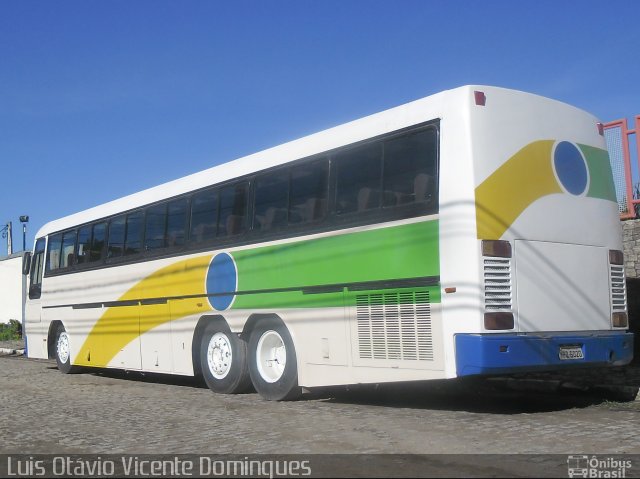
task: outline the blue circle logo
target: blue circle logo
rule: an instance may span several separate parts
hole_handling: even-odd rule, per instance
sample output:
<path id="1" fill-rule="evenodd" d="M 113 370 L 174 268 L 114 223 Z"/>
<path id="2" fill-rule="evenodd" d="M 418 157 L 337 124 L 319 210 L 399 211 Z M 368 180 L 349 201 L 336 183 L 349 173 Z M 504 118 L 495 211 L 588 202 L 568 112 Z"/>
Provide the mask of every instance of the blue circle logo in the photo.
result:
<path id="1" fill-rule="evenodd" d="M 556 146 L 553 155 L 554 168 L 558 179 L 561 184 L 567 192 L 573 195 L 579 195 L 585 192 L 587 188 L 589 178 L 586 164 L 581 152 L 573 143 L 566 141 L 561 141 Z"/>
<path id="2" fill-rule="evenodd" d="M 228 309 L 234 301 L 237 284 L 237 271 L 235 263 L 230 254 L 226 253 L 219 253 L 214 257 L 209 266 L 206 278 L 206 291 L 208 295 L 208 300 L 210 304 L 215 310 L 222 311 Z"/>

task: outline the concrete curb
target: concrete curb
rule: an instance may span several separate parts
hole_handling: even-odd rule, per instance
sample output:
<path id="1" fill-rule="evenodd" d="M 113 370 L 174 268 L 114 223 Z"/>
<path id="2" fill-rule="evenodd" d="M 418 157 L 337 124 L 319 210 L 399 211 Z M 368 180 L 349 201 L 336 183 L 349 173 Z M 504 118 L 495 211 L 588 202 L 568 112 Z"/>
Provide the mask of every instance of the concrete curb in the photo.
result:
<path id="1" fill-rule="evenodd" d="M 18 349 L 0 348 L 0 355 L 14 355 L 19 356 L 24 355 L 25 350 L 23 349 Z"/>

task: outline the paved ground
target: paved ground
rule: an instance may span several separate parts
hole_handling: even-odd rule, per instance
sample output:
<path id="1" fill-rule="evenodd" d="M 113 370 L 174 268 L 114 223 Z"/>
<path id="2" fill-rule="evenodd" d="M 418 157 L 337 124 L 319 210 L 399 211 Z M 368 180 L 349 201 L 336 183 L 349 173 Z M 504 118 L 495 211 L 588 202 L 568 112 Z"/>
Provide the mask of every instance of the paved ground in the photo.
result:
<path id="1" fill-rule="evenodd" d="M 566 476 L 568 455 L 596 455 L 601 458 L 633 459 L 633 468 L 622 471 L 625 477 L 640 477 L 640 400 L 625 402 L 606 400 L 600 391 L 579 391 L 586 381 L 619 388 L 617 392 L 627 393 L 640 385 L 640 366 L 561 375 L 543 374 L 539 376 L 496 381 L 450 381 L 376 387 L 338 388 L 316 391 L 298 402 L 278 403 L 264 401 L 255 393 L 236 396 L 215 395 L 192 378 L 106 371 L 65 376 L 57 371 L 54 361 L 34 360 L 12 354 L 24 346 L 19 342 L 0 342 L 0 410 L 3 414 L 0 424 L 0 454 L 92 454 L 99 459 L 106 454 L 196 454 L 194 465 L 204 457 L 246 459 L 248 455 L 272 461 L 279 454 L 300 454 L 293 459 L 310 459 L 313 474 L 322 477 L 552 477 Z M 0 475 L 7 476 L 8 456 L 0 456 Z M 572 385 L 572 389 L 556 390 L 559 383 Z"/>
<path id="2" fill-rule="evenodd" d="M 196 453 L 236 454 L 319 453 L 510 453 L 603 454 L 640 453 L 640 400 L 624 403 L 604 401 L 592 395 L 560 393 L 546 394 L 527 391 L 499 391 L 474 383 L 432 383 L 401 387 L 365 388 L 349 392 L 340 389 L 317 394 L 301 401 L 280 403 L 263 401 L 256 393 L 236 396 L 216 395 L 189 379 L 118 373 L 64 375 L 55 370 L 55 362 L 3 355 L 0 359 L 0 402 L 4 416 L 0 428 L 0 450 L 4 453 L 153 453 L 157 454 Z"/>

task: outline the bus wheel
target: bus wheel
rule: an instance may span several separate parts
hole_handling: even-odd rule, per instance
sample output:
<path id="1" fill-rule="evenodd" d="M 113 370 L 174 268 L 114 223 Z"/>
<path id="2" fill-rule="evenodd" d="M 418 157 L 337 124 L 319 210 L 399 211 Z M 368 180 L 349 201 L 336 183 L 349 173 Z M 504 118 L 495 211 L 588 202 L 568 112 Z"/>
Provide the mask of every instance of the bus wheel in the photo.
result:
<path id="1" fill-rule="evenodd" d="M 249 350 L 249 371 L 254 387 L 261 396 L 268 400 L 291 400 L 296 399 L 300 396 L 302 391 L 298 384 L 297 361 L 295 350 L 290 334 L 282 322 L 276 319 L 269 319 L 257 324 L 250 337 Z"/>
<path id="2" fill-rule="evenodd" d="M 55 339 L 55 356 L 58 369 L 65 374 L 76 372 L 78 370 L 71 365 L 71 343 L 70 338 L 64 327 L 60 324 L 56 332 Z"/>
<path id="3" fill-rule="evenodd" d="M 246 342 L 242 340 L 235 334 L 231 333 L 227 327 L 219 322 L 211 322 L 205 328 L 202 338 L 200 352 L 201 371 L 208 387 L 214 392 L 226 394 L 242 393 L 248 390 L 251 384 L 247 366 L 247 347 Z"/>

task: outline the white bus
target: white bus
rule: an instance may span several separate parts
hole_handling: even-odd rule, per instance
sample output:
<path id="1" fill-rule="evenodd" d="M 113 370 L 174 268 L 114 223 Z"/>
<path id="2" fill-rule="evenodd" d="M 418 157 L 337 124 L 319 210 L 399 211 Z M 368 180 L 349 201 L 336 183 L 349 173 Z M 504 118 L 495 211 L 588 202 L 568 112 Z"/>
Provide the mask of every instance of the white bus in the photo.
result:
<path id="1" fill-rule="evenodd" d="M 26 323 L 29 358 L 55 358 L 62 373 L 89 367 L 203 376 L 212 391 L 235 394 L 252 386 L 267 400 L 295 399 L 305 387 L 409 381 L 626 364 L 632 359 L 633 338 L 628 328 L 621 236 L 615 192 L 601 125 L 593 116 L 563 103 L 530 94 L 487 86 L 465 86 L 430 96 L 143 191 L 46 224 L 38 231 L 30 263 Z"/>

